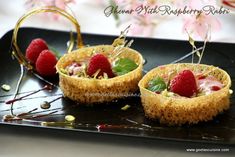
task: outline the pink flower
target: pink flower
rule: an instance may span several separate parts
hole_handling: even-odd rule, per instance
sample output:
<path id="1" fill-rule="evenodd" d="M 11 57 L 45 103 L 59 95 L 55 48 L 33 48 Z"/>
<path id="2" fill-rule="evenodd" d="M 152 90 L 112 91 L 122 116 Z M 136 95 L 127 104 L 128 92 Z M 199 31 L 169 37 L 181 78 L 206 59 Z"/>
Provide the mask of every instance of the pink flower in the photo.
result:
<path id="1" fill-rule="evenodd" d="M 134 23 L 131 25 L 132 27 L 130 30 L 130 35 L 135 36 L 141 36 L 146 37 L 151 36 L 154 28 L 152 25 L 144 26 L 146 25 L 139 25 L 138 23 Z"/>
<path id="2" fill-rule="evenodd" d="M 187 17 L 184 18 L 184 24 L 183 29 L 186 30 L 191 33 L 195 37 L 199 37 L 203 39 L 205 39 L 208 32 L 209 31 L 219 31 L 221 28 L 221 24 L 217 18 L 213 15 L 207 15 L 203 12 L 196 15 L 191 15 Z M 192 9 L 196 9 L 200 11 L 203 7 L 207 5 L 211 5 L 215 6 L 216 5 L 215 0 L 189 0 L 189 7 Z"/>
<path id="3" fill-rule="evenodd" d="M 143 13 L 139 14 L 136 12 L 135 12 L 130 16 L 125 16 L 129 19 L 126 20 L 131 22 L 127 22 L 131 24 L 130 33 L 130 35 L 137 36 L 152 36 L 155 26 L 155 22 L 156 18 L 154 15 L 146 14 Z M 143 0 L 145 1 L 137 0 L 115 0 L 116 6 L 117 4 L 120 8 L 129 9 L 135 9 L 140 6 L 142 5 L 145 6 L 152 6 L 156 5 L 157 0 Z M 123 25 L 127 25 L 127 23 L 123 23 Z"/>
<path id="4" fill-rule="evenodd" d="M 118 5 L 125 3 L 131 3 L 127 0 L 114 0 L 114 2 Z"/>
<path id="5" fill-rule="evenodd" d="M 188 3 L 189 3 L 189 7 L 193 9 L 201 10 L 202 8 L 203 7 L 207 5 L 217 6 L 216 5 L 216 0 L 189 0 Z"/>
<path id="6" fill-rule="evenodd" d="M 75 0 L 54 0 L 54 4 L 55 6 L 64 10 L 65 10 L 67 5 L 70 3 L 75 3 Z"/>
<path id="7" fill-rule="evenodd" d="M 75 0 L 39 0 L 41 1 L 37 0 L 27 0 L 25 4 L 25 5 L 28 9 L 36 7 L 49 6 L 54 6 L 64 10 L 66 10 L 66 6 L 71 3 L 75 3 Z M 59 16 L 58 14 L 51 13 L 47 13 L 44 15 L 48 16 L 52 16 L 55 20 L 58 20 Z"/>
<path id="8" fill-rule="evenodd" d="M 134 18 L 131 23 L 132 23 L 130 30 L 130 34 L 135 36 L 139 35 L 144 36 L 151 36 L 154 30 L 155 25 L 153 17 L 149 15 L 140 15 L 142 16 L 138 15 L 140 16 Z"/>
<path id="9" fill-rule="evenodd" d="M 217 18 L 213 16 L 209 15 L 206 15 L 202 13 L 199 15 L 191 16 L 191 17 L 185 20 L 183 28 L 188 31 L 194 34 L 192 35 L 196 37 L 198 36 L 202 38 L 203 39 L 205 39 L 206 36 L 208 31 L 211 31 L 209 30 L 210 28 L 212 32 L 213 31 L 217 31 L 221 29 L 221 24 Z"/>

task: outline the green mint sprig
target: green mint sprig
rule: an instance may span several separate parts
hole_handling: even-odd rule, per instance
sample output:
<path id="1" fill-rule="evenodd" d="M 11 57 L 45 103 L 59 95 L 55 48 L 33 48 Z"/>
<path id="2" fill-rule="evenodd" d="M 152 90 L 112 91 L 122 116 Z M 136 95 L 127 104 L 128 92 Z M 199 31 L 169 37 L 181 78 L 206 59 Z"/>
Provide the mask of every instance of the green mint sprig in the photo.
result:
<path id="1" fill-rule="evenodd" d="M 128 58 L 120 58 L 120 59 L 116 61 L 112 69 L 113 69 L 114 72 L 118 75 L 123 75 L 131 71 L 132 71 L 138 67 L 138 65 L 132 60 Z"/>
<path id="2" fill-rule="evenodd" d="M 163 78 L 159 77 L 157 77 L 149 81 L 147 89 L 153 92 L 161 92 L 167 88 L 167 86 Z"/>

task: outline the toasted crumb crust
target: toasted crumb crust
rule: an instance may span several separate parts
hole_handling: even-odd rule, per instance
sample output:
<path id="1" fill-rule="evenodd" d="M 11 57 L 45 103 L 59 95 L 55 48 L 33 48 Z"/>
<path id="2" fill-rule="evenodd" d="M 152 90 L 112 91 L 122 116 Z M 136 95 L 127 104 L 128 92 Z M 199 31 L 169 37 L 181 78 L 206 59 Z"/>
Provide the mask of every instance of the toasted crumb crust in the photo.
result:
<path id="1" fill-rule="evenodd" d="M 145 75 L 139 83 L 138 85 L 140 89 L 142 105 L 144 109 L 146 117 L 151 119 L 158 120 L 162 123 L 170 125 L 195 124 L 202 121 L 206 121 L 211 120 L 218 114 L 223 111 L 228 109 L 230 105 L 230 97 L 229 90 L 231 86 L 231 80 L 229 75 L 223 70 L 217 67 L 207 65 L 199 64 L 195 64 L 185 63 L 183 64 L 171 64 L 158 67 L 152 70 Z M 200 96 L 192 98 L 180 97 L 179 98 L 169 97 L 160 94 L 156 94 L 146 89 L 148 82 L 152 79 L 157 76 L 163 76 L 175 70 L 176 73 L 185 69 L 189 69 L 195 72 L 200 72 L 206 75 L 212 75 L 224 84 L 223 88 L 208 95 Z"/>
<path id="2" fill-rule="evenodd" d="M 100 46 L 95 46 L 79 49 L 75 51 L 65 55 L 57 62 L 56 68 L 59 74 L 59 78 L 60 80 L 59 85 L 65 96 L 71 99 L 85 104 L 96 103 L 109 102 L 113 100 L 118 98 L 122 98 L 138 90 L 138 83 L 142 77 L 143 60 L 141 54 L 134 50 L 129 48 L 124 48 L 124 52 L 120 54 L 120 57 L 127 57 L 135 61 L 139 65 L 136 69 L 124 75 L 108 79 L 95 79 L 85 78 L 79 77 L 81 78 L 66 75 L 62 73 L 60 69 L 65 67 L 70 64 L 74 61 L 78 62 L 87 57 L 94 51 L 107 55 L 109 53 L 113 51 L 113 46 L 107 45 L 98 45 Z"/>

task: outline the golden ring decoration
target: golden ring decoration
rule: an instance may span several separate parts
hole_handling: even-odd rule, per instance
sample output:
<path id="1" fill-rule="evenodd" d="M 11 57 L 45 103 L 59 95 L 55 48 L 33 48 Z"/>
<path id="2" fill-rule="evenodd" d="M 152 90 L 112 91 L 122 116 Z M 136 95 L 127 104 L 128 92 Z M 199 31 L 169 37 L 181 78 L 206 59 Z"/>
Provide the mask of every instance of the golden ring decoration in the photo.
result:
<path id="1" fill-rule="evenodd" d="M 67 12 L 66 11 L 54 6 L 43 6 L 45 7 L 36 8 L 32 10 L 31 10 L 22 16 L 17 22 L 15 27 L 13 31 L 12 44 L 13 54 L 20 64 L 24 65 L 28 70 L 32 70 L 33 69 L 32 65 L 29 64 L 19 47 L 17 41 L 18 31 L 21 25 L 25 20 L 33 15 L 40 13 L 50 12 L 53 13 L 58 14 L 66 18 L 71 22 L 73 23 L 77 32 L 77 48 L 79 48 L 83 47 L 83 42 L 80 30 L 80 26 L 77 20 L 74 16 Z M 73 42 L 70 42 L 69 48 L 69 51 L 72 50 L 73 46 Z"/>

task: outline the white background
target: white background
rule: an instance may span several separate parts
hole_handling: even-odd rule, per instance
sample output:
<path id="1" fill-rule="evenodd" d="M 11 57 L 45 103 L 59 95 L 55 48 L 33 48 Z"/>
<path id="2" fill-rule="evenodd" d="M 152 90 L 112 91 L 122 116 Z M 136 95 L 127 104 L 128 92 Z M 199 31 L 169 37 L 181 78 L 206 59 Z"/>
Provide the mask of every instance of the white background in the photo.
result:
<path id="1" fill-rule="evenodd" d="M 124 29 L 124 26 L 116 28 L 116 22 L 112 16 L 108 17 L 108 18 L 104 16 L 104 10 L 107 5 L 102 6 L 98 5 L 92 0 L 77 0 L 76 4 L 71 7 L 75 14 L 81 26 L 81 30 L 82 32 L 98 34 L 104 34 L 119 35 L 120 31 Z M 26 8 L 24 6 L 24 0 L 0 0 L 0 21 L 1 19 L 0 28 L 0 37 L 5 34 L 8 30 L 13 29 L 19 17 L 23 15 L 26 11 Z M 183 25 L 182 18 L 178 17 L 172 17 L 165 20 L 158 25 L 153 33 L 150 37 L 186 40 L 188 39 L 187 35 L 183 31 Z M 235 14 L 231 14 L 221 15 L 217 15 L 219 20 L 222 24 L 222 28 L 220 31 L 212 33 L 212 41 L 219 42 L 230 42 L 235 43 Z M 50 21 L 42 16 L 33 16 L 25 21 L 22 26 L 30 26 L 44 28 L 63 30 L 69 31 L 72 26 L 63 20 L 57 21 L 51 19 Z"/>

